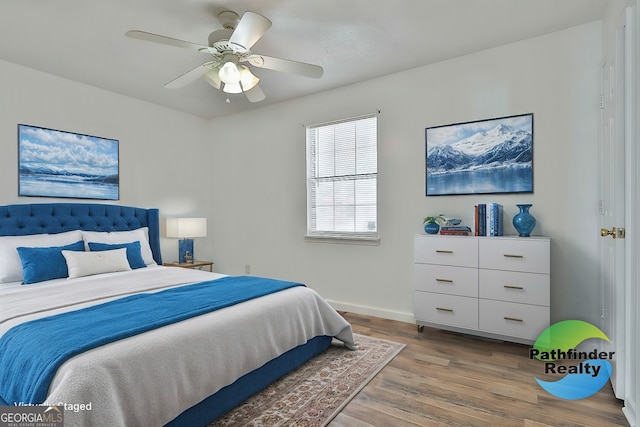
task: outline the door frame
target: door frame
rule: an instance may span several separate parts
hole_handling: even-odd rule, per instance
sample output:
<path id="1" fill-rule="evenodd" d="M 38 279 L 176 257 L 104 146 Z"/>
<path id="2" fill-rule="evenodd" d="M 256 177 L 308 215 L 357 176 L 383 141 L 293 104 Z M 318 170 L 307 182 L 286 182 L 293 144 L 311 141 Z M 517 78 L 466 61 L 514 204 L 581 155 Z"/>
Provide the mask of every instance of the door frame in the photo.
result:
<path id="1" fill-rule="evenodd" d="M 640 331 L 640 318 L 637 313 L 640 306 L 640 295 L 638 291 L 640 252 L 638 237 L 640 229 L 640 199 L 637 194 L 640 189 L 640 175 L 637 168 L 640 163 L 639 130 L 640 114 L 640 58 L 638 51 L 640 47 L 640 12 L 637 0 L 634 7 L 625 8 L 625 22 L 626 32 L 625 55 L 626 92 L 624 109 L 625 119 L 625 215 L 626 219 L 625 260 L 625 281 L 624 286 L 625 308 L 625 380 L 623 412 L 632 427 L 637 424 L 637 393 L 640 386 L 640 376 L 638 359 L 640 358 L 640 344 L 638 338 Z"/>

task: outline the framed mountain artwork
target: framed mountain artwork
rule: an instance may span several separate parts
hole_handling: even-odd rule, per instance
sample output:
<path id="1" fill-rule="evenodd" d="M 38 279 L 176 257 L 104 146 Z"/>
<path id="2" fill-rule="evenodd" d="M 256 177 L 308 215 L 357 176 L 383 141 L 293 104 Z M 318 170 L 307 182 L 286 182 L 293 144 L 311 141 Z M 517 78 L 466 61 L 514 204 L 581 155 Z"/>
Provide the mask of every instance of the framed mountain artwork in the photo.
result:
<path id="1" fill-rule="evenodd" d="M 425 129 L 426 162 L 426 196 L 507 193 L 533 193 L 533 113 L 526 114 L 431 127 Z"/>

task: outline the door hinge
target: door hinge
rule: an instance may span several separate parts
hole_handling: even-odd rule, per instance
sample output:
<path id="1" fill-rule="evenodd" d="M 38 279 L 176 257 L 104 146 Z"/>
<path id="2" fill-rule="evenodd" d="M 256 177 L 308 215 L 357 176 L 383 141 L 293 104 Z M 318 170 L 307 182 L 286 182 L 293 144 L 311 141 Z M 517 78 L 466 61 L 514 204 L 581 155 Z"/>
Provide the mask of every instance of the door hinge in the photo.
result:
<path id="1" fill-rule="evenodd" d="M 604 95 L 600 95 L 599 98 L 599 107 L 600 109 L 604 109 L 605 107 L 605 99 Z"/>
<path id="2" fill-rule="evenodd" d="M 600 316 L 603 320 L 605 317 L 605 310 L 604 306 L 601 306 L 600 309 Z"/>

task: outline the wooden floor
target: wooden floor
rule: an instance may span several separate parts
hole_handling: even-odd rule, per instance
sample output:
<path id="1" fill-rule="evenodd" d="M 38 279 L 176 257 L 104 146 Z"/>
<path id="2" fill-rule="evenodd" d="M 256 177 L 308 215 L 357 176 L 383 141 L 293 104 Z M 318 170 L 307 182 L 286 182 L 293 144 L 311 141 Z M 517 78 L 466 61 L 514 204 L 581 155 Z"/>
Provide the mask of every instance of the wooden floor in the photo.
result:
<path id="1" fill-rule="evenodd" d="M 611 388 L 607 386 L 589 398 L 573 401 L 562 400 L 548 394 L 536 383 L 534 377 L 545 379 L 542 363 L 528 358 L 529 346 L 482 339 L 426 327 L 423 333 L 418 333 L 416 325 L 342 312 L 343 316 L 352 324 L 355 333 L 382 338 L 407 344 L 406 348 L 364 388 L 331 423 L 329 427 L 404 426 L 521 426 L 527 427 L 562 426 L 629 426 L 621 411 L 622 404 L 613 395 Z"/>

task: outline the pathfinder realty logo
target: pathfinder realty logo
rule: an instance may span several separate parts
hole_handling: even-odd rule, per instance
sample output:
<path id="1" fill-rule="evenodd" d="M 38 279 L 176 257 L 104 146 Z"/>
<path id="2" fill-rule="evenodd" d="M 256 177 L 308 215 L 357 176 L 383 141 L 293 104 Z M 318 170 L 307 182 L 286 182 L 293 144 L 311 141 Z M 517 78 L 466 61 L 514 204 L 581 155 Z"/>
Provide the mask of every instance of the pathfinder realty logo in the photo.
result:
<path id="1" fill-rule="evenodd" d="M 570 400 L 575 400 L 588 397 L 599 391 L 609 380 L 612 370 L 612 366 L 610 362 L 616 352 L 601 351 L 596 348 L 590 351 L 577 351 L 576 347 L 585 340 L 592 339 L 602 339 L 609 342 L 609 338 L 598 328 L 591 324 L 580 320 L 567 320 L 550 325 L 538 338 L 529 353 L 530 359 L 537 359 L 544 362 L 544 373 L 552 375 L 564 375 L 561 379 L 554 381 L 545 381 L 535 378 L 539 385 L 547 392 L 559 398 Z M 571 364 L 572 360 L 580 363 L 576 365 Z"/>

